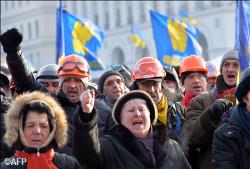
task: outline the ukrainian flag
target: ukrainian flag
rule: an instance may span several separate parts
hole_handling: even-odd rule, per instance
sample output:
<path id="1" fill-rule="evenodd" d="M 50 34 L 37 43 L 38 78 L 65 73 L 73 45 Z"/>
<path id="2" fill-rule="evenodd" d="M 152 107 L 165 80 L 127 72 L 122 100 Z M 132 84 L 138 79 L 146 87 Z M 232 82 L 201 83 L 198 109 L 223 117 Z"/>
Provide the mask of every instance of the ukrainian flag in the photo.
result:
<path id="1" fill-rule="evenodd" d="M 59 8 L 57 11 L 57 24 L 58 24 L 57 28 L 62 28 L 57 30 L 59 31 L 57 39 L 58 39 L 57 45 L 64 44 L 64 55 L 62 55 L 60 51 L 63 51 L 63 46 L 58 46 L 57 49 L 57 62 L 59 62 L 61 57 L 69 55 L 72 54 L 76 54 L 80 56 L 82 56 L 89 62 L 91 70 L 99 70 L 103 69 L 102 64 L 98 58 L 95 54 L 100 48 L 104 39 L 104 33 L 100 28 L 95 25 L 91 21 L 86 18 L 82 20 L 79 19 L 66 11 Z"/>
<path id="2" fill-rule="evenodd" d="M 176 19 L 166 16 L 164 16 L 152 11 L 150 11 L 151 20 L 154 38 L 158 57 L 159 61 L 164 65 L 180 65 L 181 60 L 185 57 L 193 54 L 195 55 L 202 56 L 202 49 L 196 38 L 198 37 L 198 29 L 193 25 L 189 23 Z"/>
<path id="3" fill-rule="evenodd" d="M 250 66 L 250 1 L 237 1 L 236 12 L 236 35 L 235 48 L 238 49 L 239 55 L 240 68 L 242 72 L 245 68 L 246 68 Z"/>
<path id="4" fill-rule="evenodd" d="M 132 26 L 131 31 L 132 32 L 130 37 L 133 44 L 138 47 L 145 48 L 147 47 L 146 42 L 146 40 L 145 42 L 146 38 L 145 34 L 144 34 L 140 31 L 138 27 L 134 26 Z"/>

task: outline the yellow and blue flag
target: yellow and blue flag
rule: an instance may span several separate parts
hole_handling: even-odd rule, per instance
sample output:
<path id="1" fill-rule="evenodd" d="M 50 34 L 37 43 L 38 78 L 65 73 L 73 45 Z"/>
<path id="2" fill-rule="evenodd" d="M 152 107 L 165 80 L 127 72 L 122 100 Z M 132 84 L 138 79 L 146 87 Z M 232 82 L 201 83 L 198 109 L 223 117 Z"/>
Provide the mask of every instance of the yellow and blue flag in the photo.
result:
<path id="1" fill-rule="evenodd" d="M 151 20 L 154 38 L 158 57 L 159 61 L 164 65 L 180 65 L 181 60 L 185 57 L 193 54 L 194 55 L 202 56 L 202 49 L 197 39 L 199 31 L 198 30 L 195 26 L 189 23 L 181 21 L 182 20 L 175 19 L 168 16 L 164 16 L 152 11 L 150 11 Z"/>
<path id="2" fill-rule="evenodd" d="M 57 26 L 58 30 L 57 43 L 57 63 L 59 63 L 61 58 L 68 55 L 72 54 L 76 54 L 85 58 L 88 62 L 91 70 L 102 70 L 103 68 L 102 64 L 99 58 L 95 55 L 98 50 L 101 46 L 104 39 L 104 32 L 98 27 L 92 23 L 92 21 L 85 18 L 82 21 L 75 16 L 60 8 L 57 11 Z"/>
<path id="3" fill-rule="evenodd" d="M 183 10 L 179 10 L 179 15 L 180 19 L 191 24 L 196 25 L 200 24 L 200 22 L 196 19 L 190 16 L 189 16 L 187 12 Z"/>
<path id="4" fill-rule="evenodd" d="M 239 53 L 239 57 L 240 67 L 241 71 L 250 66 L 250 1 L 237 1 L 236 12 L 236 36 L 235 47 L 238 51 Z"/>
<path id="5" fill-rule="evenodd" d="M 138 47 L 145 48 L 147 47 L 146 40 L 146 35 L 142 32 L 139 30 L 139 28 L 134 25 L 133 25 L 131 29 L 131 35 L 130 37 L 133 44 Z"/>

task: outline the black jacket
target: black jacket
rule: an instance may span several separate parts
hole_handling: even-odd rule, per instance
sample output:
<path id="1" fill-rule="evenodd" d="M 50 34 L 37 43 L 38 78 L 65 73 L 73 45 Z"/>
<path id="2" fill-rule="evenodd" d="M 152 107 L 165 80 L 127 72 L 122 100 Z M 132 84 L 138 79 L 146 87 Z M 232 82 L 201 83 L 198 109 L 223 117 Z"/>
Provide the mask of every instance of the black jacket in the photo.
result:
<path id="1" fill-rule="evenodd" d="M 214 134 L 213 140 L 212 151 L 212 159 L 213 165 L 215 169 L 249 169 L 250 167 L 250 140 L 248 139 L 242 134 L 243 132 L 238 123 L 236 120 L 236 109 L 234 109 L 234 111 L 231 116 L 228 122 L 224 124 L 217 129 Z"/>
<path id="2" fill-rule="evenodd" d="M 101 136 L 103 137 L 98 138 L 98 129 L 97 125 L 98 119 L 98 114 L 95 110 L 90 114 L 83 113 L 80 108 L 75 116 L 75 126 L 73 138 L 73 151 L 75 156 L 78 160 L 80 164 L 86 164 L 86 166 L 92 169 L 102 168 L 105 169 L 154 169 L 158 168 L 171 169 L 187 169 L 191 168 L 184 155 L 178 143 L 172 140 L 168 140 L 164 145 L 159 145 L 154 140 L 154 151 L 155 163 L 153 162 L 151 157 L 144 147 L 137 140 L 124 126 L 118 125 L 112 130 L 112 134 L 106 135 Z"/>

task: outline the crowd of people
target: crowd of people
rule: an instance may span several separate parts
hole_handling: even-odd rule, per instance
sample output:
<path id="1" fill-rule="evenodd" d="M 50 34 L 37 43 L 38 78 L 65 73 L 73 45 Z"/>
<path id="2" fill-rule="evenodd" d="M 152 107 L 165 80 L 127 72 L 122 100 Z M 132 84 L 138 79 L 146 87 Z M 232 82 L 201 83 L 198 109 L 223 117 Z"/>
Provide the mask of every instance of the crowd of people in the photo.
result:
<path id="1" fill-rule="evenodd" d="M 179 66 L 163 65 L 154 57 L 146 56 L 138 60 L 131 70 L 125 65 L 115 66 L 104 72 L 96 83 L 90 80 L 90 69 L 88 63 L 84 58 L 74 54 L 65 57 L 59 64 L 52 64 L 44 65 L 36 74 L 29 69 L 24 60 L 24 52 L 21 47 L 22 35 L 15 27 L 1 34 L 0 39 L 6 58 L 7 68 L 1 67 L 0 85 L 1 107 L 1 168 L 26 168 L 31 169 L 44 168 L 53 169 L 57 168 L 64 169 L 134 169 L 226 169 L 230 168 L 241 169 L 248 169 L 250 164 L 250 67 L 246 68 L 240 78 L 239 85 L 237 82 L 239 67 L 238 51 L 234 50 L 226 51 L 222 58 L 218 74 L 216 65 L 205 61 L 201 56 L 190 55 L 184 58 Z M 6 163 L 6 159 L 11 162 L 19 159 L 23 157 L 26 161 L 17 167 L 15 163 Z"/>

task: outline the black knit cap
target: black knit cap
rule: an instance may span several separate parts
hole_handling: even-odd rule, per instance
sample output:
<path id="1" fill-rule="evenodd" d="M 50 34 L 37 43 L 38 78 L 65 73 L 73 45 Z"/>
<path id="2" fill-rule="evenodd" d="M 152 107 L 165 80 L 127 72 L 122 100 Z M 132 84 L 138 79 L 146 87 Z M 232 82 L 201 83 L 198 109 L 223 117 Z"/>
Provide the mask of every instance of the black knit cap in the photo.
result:
<path id="1" fill-rule="evenodd" d="M 241 103 L 243 103 L 243 100 L 242 100 L 245 95 L 247 94 L 250 89 L 250 67 L 249 67 L 247 68 L 246 68 L 241 76 L 240 82 L 238 86 L 237 87 L 235 95 L 237 98 L 237 100 Z"/>
<path id="2" fill-rule="evenodd" d="M 156 106 L 150 95 L 143 91 L 139 90 L 133 90 L 128 92 L 119 98 L 116 102 L 113 108 L 112 113 L 113 120 L 114 120 L 116 124 L 121 124 L 120 117 L 121 111 L 125 103 L 132 99 L 140 98 L 141 99 L 145 100 L 148 108 L 150 112 L 151 125 L 152 124 L 153 126 L 156 122 L 158 117 L 158 114 Z"/>
<path id="3" fill-rule="evenodd" d="M 121 78 L 124 83 L 124 79 L 123 76 L 118 72 L 114 71 L 110 70 L 112 71 L 107 71 L 101 75 L 100 79 L 99 77 L 98 86 L 98 90 L 102 95 L 103 93 L 103 89 L 104 83 L 107 78 L 112 75 L 116 75 L 121 77 Z"/>
<path id="4" fill-rule="evenodd" d="M 185 79 L 192 73 L 193 73 L 197 72 L 202 74 L 202 76 L 203 74 L 205 78 L 207 78 L 207 74 L 206 76 L 205 72 L 199 71 L 191 71 L 187 72 L 183 72 L 181 78 L 182 84 L 184 84 Z"/>

